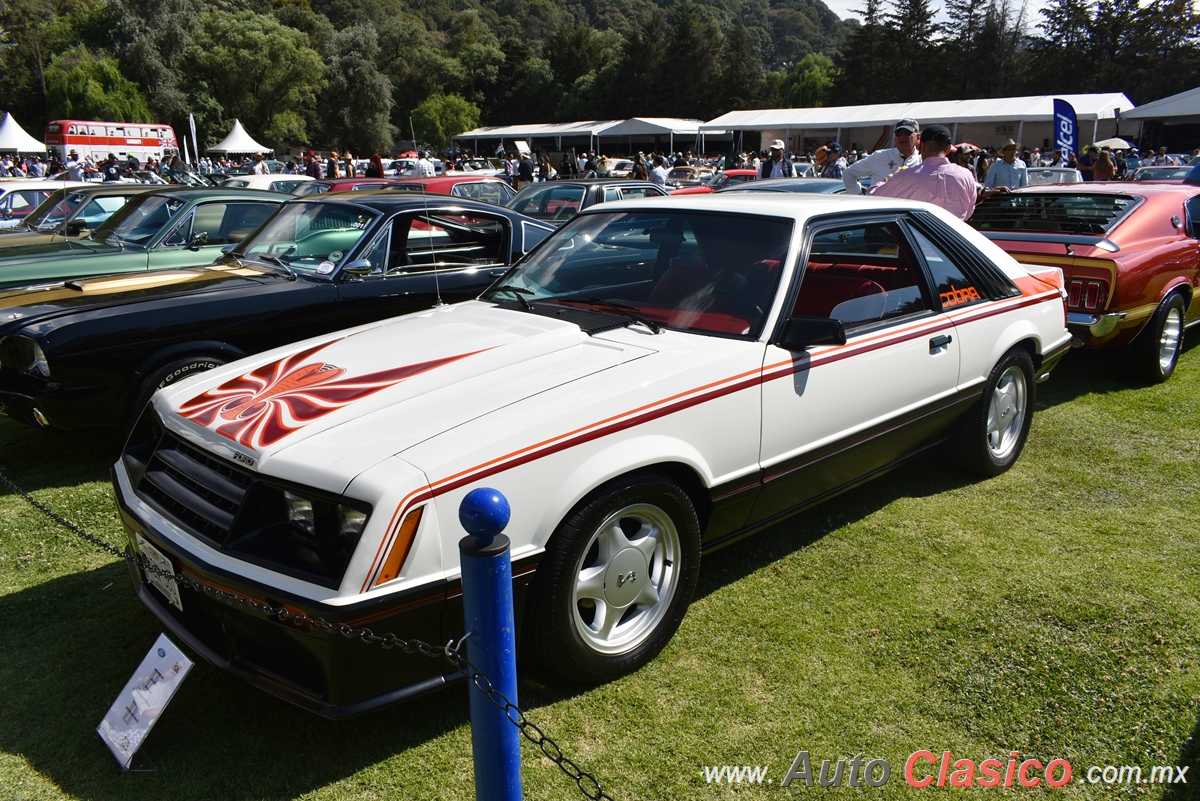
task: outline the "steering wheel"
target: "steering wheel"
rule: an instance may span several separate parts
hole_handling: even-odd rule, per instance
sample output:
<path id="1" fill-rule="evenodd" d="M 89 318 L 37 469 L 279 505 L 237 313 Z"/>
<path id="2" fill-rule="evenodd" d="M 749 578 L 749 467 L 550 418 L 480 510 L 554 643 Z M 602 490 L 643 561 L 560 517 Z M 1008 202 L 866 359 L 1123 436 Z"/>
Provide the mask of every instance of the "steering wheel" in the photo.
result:
<path id="1" fill-rule="evenodd" d="M 740 312 L 749 312 L 749 318 L 754 320 L 761 319 L 764 314 L 763 310 L 749 298 L 731 289 L 719 286 L 714 286 L 711 291 L 714 298 L 718 296 L 728 299 L 734 303 Z M 748 316 L 743 313 L 736 316 Z"/>

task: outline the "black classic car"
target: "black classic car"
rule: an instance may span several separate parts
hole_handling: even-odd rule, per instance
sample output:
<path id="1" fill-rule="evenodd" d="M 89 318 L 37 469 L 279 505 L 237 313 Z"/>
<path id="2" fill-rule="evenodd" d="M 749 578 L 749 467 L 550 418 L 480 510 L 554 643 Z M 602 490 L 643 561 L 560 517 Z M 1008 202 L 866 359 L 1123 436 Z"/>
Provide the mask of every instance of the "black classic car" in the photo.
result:
<path id="1" fill-rule="evenodd" d="M 228 248 L 217 262 L 206 267 L 105 276 L 0 293 L 0 412 L 37 427 L 74 428 L 131 424 L 154 391 L 199 371 L 296 340 L 476 296 L 518 258 L 550 234 L 554 228 L 495 205 L 454 198 L 381 192 L 301 198 L 285 204 L 251 236 Z"/>

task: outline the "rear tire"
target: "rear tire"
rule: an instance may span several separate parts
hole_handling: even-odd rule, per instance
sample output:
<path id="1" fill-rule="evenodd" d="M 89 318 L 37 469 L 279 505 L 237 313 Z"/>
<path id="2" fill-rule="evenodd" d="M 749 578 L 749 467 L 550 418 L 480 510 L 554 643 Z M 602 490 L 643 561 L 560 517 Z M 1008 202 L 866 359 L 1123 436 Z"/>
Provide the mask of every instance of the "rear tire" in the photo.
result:
<path id="1" fill-rule="evenodd" d="M 126 413 L 126 428 L 130 429 L 136 422 L 152 396 L 157 390 L 167 387 L 191 375 L 221 366 L 226 363 L 222 359 L 205 356 L 192 356 L 172 361 L 155 370 L 140 382 Z"/>
<path id="2" fill-rule="evenodd" d="M 533 584 L 528 601 L 532 654 L 543 666 L 577 681 L 593 683 L 614 679 L 639 669 L 658 654 L 678 629 L 694 592 L 699 568 L 700 525 L 690 497 L 668 475 L 647 471 L 618 479 L 595 490 L 562 522 L 548 543 Z"/>
<path id="3" fill-rule="evenodd" d="M 1014 347 L 1003 356 L 990 373 L 981 398 L 963 418 L 950 444 L 952 460 L 962 468 L 988 476 L 1000 475 L 1016 463 L 1027 439 L 1033 416 L 1035 391 L 1033 362 L 1028 352 L 1020 347 Z"/>
<path id="4" fill-rule="evenodd" d="M 1183 297 L 1178 293 L 1173 293 L 1161 302 L 1150 320 L 1129 346 L 1126 355 L 1128 371 L 1133 378 L 1151 384 L 1163 383 L 1169 379 L 1175 370 L 1183 346 L 1185 306 Z"/>

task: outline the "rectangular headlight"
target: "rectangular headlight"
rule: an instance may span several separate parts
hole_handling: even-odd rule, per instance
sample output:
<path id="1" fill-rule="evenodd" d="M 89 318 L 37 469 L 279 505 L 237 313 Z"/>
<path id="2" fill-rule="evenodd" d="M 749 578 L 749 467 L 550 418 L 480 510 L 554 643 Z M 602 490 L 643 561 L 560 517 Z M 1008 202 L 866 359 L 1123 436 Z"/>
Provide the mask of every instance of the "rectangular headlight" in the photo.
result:
<path id="1" fill-rule="evenodd" d="M 319 492 L 294 487 L 284 488 L 258 481 L 247 497 L 225 549 L 280 572 L 330 587 L 338 586 L 369 518 L 370 508 Z"/>

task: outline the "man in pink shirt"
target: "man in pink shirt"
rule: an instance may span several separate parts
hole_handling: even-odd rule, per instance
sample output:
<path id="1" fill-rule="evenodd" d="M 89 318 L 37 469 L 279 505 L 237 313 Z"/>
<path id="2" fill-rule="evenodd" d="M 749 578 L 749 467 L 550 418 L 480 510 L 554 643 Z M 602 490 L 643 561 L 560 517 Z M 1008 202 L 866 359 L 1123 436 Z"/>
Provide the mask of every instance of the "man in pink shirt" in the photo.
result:
<path id="1" fill-rule="evenodd" d="M 964 221 L 972 215 L 977 200 L 977 183 L 971 171 L 951 162 L 947 157 L 952 145 L 950 132 L 944 125 L 930 125 L 921 132 L 921 151 L 922 161 L 919 165 L 899 170 L 883 183 L 871 188 L 869 195 L 909 199 L 923 201 L 939 205 Z"/>

